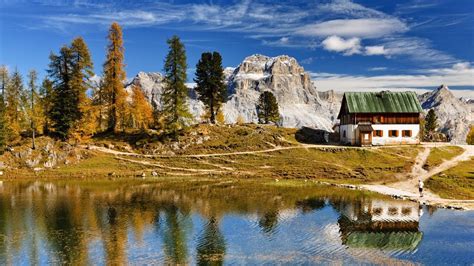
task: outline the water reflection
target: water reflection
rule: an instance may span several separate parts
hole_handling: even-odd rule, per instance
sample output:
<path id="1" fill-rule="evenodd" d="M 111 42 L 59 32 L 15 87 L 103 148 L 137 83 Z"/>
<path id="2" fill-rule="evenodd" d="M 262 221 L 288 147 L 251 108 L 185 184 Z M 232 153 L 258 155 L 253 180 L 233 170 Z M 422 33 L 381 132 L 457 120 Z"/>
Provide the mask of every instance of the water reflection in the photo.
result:
<path id="1" fill-rule="evenodd" d="M 145 184 L 141 183 L 71 184 L 34 182 L 13 183 L 6 181 L 0 191 L 0 264 L 89 264 L 104 263 L 109 264 L 148 263 L 216 265 L 239 263 L 252 264 L 286 262 L 312 263 L 338 260 L 342 262 L 359 263 L 375 257 L 388 259 L 381 262 L 392 263 L 392 258 L 424 261 L 416 256 L 424 250 L 419 248 L 425 235 L 420 229 L 421 211 L 416 203 L 382 198 L 369 197 L 362 193 L 324 187 L 307 186 L 288 188 L 241 182 L 201 182 Z M 461 262 L 470 262 L 470 257 L 460 256 Z M 364 250 L 357 254 L 352 250 Z"/>
<path id="2" fill-rule="evenodd" d="M 380 200 L 372 200 L 368 201 L 362 201 L 357 203 L 349 204 L 342 202 L 336 205 L 342 214 L 338 220 L 340 228 L 342 243 L 350 247 L 361 248 L 374 248 L 392 250 L 406 250 L 411 251 L 415 250 L 422 239 L 423 234 L 419 230 L 419 221 L 421 214 L 421 210 L 418 204 L 410 201 Z"/>

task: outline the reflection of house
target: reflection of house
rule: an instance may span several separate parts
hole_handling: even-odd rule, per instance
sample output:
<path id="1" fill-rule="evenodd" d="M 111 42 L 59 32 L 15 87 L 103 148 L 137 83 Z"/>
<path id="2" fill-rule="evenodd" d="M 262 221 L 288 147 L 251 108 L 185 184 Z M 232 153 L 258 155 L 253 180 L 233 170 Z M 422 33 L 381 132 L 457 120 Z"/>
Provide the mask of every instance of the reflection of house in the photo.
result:
<path id="1" fill-rule="evenodd" d="M 420 214 L 419 204 L 412 202 L 391 200 L 387 201 L 377 200 L 372 201 L 349 204 L 340 207 L 341 216 L 339 220 L 342 241 L 345 246 L 353 247 L 376 248 L 394 250 L 412 250 L 416 249 L 422 238 L 422 232 L 419 231 L 418 226 Z"/>
<path id="2" fill-rule="evenodd" d="M 341 108 L 338 117 L 340 120 L 340 142 L 353 145 L 375 145 L 398 144 L 415 144 L 419 143 L 419 117 L 422 110 L 421 106 L 414 92 L 393 92 L 383 91 L 378 93 L 372 92 L 346 92 L 343 97 Z"/>

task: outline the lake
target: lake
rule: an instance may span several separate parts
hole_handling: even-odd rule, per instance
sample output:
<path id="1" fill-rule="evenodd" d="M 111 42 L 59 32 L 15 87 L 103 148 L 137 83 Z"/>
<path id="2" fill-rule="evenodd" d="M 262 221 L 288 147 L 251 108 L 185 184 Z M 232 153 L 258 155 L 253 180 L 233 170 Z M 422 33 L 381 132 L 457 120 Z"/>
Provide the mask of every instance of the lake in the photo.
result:
<path id="1" fill-rule="evenodd" d="M 174 179 L 160 182 L 121 180 L 109 181 L 5 181 L 0 184 L 0 264 L 95 264 L 202 264 L 325 264 L 329 263 L 366 264 L 474 264 L 474 212 L 459 211 L 420 206 L 415 202 L 397 200 L 376 194 L 317 185 L 311 182 L 242 180 L 219 180 L 187 181 Z"/>

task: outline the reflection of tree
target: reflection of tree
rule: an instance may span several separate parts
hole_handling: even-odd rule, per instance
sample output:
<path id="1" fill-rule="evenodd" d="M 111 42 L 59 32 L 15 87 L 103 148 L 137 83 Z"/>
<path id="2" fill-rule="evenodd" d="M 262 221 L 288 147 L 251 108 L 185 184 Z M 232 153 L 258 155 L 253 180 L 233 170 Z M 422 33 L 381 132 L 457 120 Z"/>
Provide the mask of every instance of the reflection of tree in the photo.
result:
<path id="1" fill-rule="evenodd" d="M 164 208 L 164 229 L 163 235 L 164 249 L 168 262 L 174 264 L 185 264 L 187 261 L 187 242 L 186 236 L 188 229 L 189 218 L 188 214 L 181 212 L 176 205 L 170 204 Z"/>
<path id="2" fill-rule="evenodd" d="M 259 220 L 259 225 L 264 233 L 269 234 L 275 233 L 274 232 L 277 227 L 278 223 L 278 210 L 270 210 L 272 211 L 267 211 Z"/>
<path id="3" fill-rule="evenodd" d="M 83 238 L 85 234 L 80 230 L 81 224 L 76 223 L 80 221 L 80 217 L 74 217 L 74 212 L 72 212 L 73 206 L 69 205 L 66 200 L 59 198 L 56 202 L 51 208 L 51 209 L 46 215 L 46 235 L 49 240 L 49 242 L 54 254 L 56 254 L 61 263 L 66 264 L 71 264 L 79 261 L 83 262 L 86 261 L 87 255 L 87 251 L 86 244 Z"/>
<path id="4" fill-rule="evenodd" d="M 311 198 L 309 199 L 301 200 L 296 202 L 296 207 L 300 208 L 303 212 L 304 213 L 310 212 L 321 209 L 325 206 L 325 202 L 324 199 L 318 198 Z"/>
<path id="5" fill-rule="evenodd" d="M 224 237 L 219 228 L 219 221 L 215 217 L 211 217 L 208 222 L 203 232 L 198 241 L 197 248 L 197 265 L 223 265 L 226 249 L 226 245 Z"/>
<path id="6" fill-rule="evenodd" d="M 125 264 L 127 263 L 126 249 L 127 237 L 126 219 L 125 214 L 119 213 L 116 207 L 111 206 L 107 208 L 106 213 L 106 222 L 105 227 L 103 230 L 104 245 L 106 254 L 106 260 L 108 265 Z"/>

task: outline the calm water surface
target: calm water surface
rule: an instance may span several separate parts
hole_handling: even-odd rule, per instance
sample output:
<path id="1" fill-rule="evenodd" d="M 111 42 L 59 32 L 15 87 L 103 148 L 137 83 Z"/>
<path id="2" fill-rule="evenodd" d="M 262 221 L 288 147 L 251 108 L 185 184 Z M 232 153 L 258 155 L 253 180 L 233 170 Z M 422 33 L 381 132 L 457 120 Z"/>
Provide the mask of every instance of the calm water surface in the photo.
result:
<path id="1" fill-rule="evenodd" d="M 395 200 L 367 193 L 309 185 L 301 185 L 290 187 L 253 181 L 189 182 L 169 181 L 160 183 L 112 182 L 101 181 L 96 183 L 76 182 L 72 184 L 57 182 L 4 182 L 0 186 L 0 264 L 142 264 L 326 264 L 330 262 L 365 264 L 409 263 L 474 265 L 474 213 L 422 207 L 412 202 Z"/>

